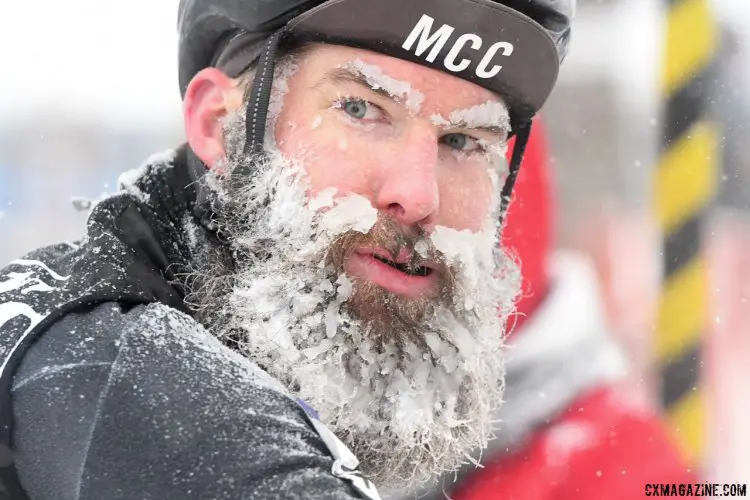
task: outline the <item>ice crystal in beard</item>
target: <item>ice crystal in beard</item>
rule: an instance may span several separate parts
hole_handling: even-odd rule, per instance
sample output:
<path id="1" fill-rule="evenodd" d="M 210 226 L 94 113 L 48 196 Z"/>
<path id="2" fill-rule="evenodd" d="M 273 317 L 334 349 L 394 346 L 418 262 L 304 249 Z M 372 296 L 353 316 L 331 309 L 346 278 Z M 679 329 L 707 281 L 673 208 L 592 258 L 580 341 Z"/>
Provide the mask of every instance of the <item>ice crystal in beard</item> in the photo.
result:
<path id="1" fill-rule="evenodd" d="M 271 150 L 264 158 L 243 158 L 244 117 L 238 113 L 225 122 L 228 162 L 206 177 L 225 203 L 217 204 L 218 217 L 235 253 L 237 265 L 227 280 L 223 296 L 204 296 L 209 304 L 206 321 L 215 334 L 271 373 L 297 395 L 319 411 L 323 421 L 350 446 L 361 461 L 364 472 L 383 485 L 418 484 L 475 459 L 469 455 L 485 446 L 493 428 L 493 409 L 501 402 L 503 366 L 501 334 L 508 309 L 517 291 L 517 269 L 503 253 L 494 251 L 494 221 L 481 236 L 441 228 L 431 238 L 417 237 L 410 241 L 385 241 L 385 246 L 412 245 L 416 255 L 439 256 L 451 264 L 445 293 L 437 301 L 410 301 L 387 293 L 371 284 L 353 283 L 341 272 L 341 262 L 355 242 L 384 239 L 377 234 L 386 224 L 377 220 L 377 213 L 362 196 L 335 198 L 330 190 L 309 201 L 304 167 Z M 242 162 L 252 163 L 252 176 L 230 190 L 228 174 Z"/>

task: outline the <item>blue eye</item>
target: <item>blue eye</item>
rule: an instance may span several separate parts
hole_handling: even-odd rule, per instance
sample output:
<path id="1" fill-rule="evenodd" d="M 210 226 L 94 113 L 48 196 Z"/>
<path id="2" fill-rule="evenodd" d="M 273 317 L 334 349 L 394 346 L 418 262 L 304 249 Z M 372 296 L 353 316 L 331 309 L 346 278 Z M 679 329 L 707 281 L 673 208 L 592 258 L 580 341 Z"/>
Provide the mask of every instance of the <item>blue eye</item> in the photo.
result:
<path id="1" fill-rule="evenodd" d="M 363 99 L 348 98 L 338 101 L 338 107 L 350 117 L 357 121 L 376 122 L 384 119 L 384 112 L 379 106 Z"/>
<path id="2" fill-rule="evenodd" d="M 468 141 L 468 137 L 463 134 L 453 133 L 445 135 L 442 139 L 445 144 L 454 149 L 460 150 L 464 149 Z"/>
<path id="3" fill-rule="evenodd" d="M 362 100 L 350 100 L 342 103 L 342 106 L 345 112 L 354 118 L 362 120 L 366 117 L 368 110 L 368 103 Z"/>
<path id="4" fill-rule="evenodd" d="M 441 137 L 441 142 L 442 142 L 451 148 L 459 151 L 468 152 L 474 152 L 482 149 L 477 139 L 462 133 L 450 133 Z"/>

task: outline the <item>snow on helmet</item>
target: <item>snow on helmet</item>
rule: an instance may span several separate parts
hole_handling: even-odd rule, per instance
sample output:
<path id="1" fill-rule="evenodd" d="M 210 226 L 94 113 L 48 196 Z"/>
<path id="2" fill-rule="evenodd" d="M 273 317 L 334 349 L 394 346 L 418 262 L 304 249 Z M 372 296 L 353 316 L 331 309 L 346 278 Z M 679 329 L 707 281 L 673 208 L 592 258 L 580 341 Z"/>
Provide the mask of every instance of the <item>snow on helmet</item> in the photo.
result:
<path id="1" fill-rule="evenodd" d="M 183 96 L 189 82 L 198 71 L 214 65 L 229 41 L 239 33 L 251 38 L 257 56 L 266 40 L 279 29 L 286 28 L 286 37 L 305 42 L 326 42 L 366 49 L 418 63 L 465 79 L 495 92 L 504 98 L 511 111 L 512 123 L 528 121 L 544 104 L 556 82 L 560 64 L 567 54 L 571 28 L 571 20 L 575 13 L 575 0 L 248 0 L 181 0 L 179 6 L 179 82 Z"/>

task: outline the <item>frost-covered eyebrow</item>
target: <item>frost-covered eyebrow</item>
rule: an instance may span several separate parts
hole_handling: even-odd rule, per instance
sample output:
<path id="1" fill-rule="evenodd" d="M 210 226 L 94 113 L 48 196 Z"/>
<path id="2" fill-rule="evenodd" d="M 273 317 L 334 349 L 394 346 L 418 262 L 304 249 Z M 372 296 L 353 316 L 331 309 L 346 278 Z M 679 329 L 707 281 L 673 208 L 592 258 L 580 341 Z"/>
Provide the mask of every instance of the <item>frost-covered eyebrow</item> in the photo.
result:
<path id="1" fill-rule="evenodd" d="M 508 111 L 503 103 L 490 100 L 482 104 L 476 105 L 466 109 L 452 111 L 447 118 L 438 114 L 431 115 L 431 119 L 434 125 L 445 128 L 461 128 L 469 130 L 481 130 L 497 136 L 502 140 L 506 140 L 510 132 L 510 119 Z"/>
<path id="2" fill-rule="evenodd" d="M 397 100 L 397 96 L 392 95 L 389 91 L 381 87 L 374 86 L 369 83 L 367 77 L 358 70 L 341 67 L 326 72 L 320 80 L 316 83 L 315 88 L 327 83 L 332 84 L 336 84 L 349 83 L 358 85 L 378 95 L 388 99 L 396 103 L 402 104 Z"/>
<path id="3" fill-rule="evenodd" d="M 389 91 L 381 87 L 372 85 L 368 80 L 367 76 L 356 69 L 352 69 L 344 67 L 337 67 L 325 73 L 312 88 L 318 88 L 325 84 L 355 84 L 395 103 L 403 105 L 403 100 L 400 100 Z M 469 131 L 473 130 L 480 131 L 497 136 L 504 141 L 507 137 L 509 132 L 509 127 L 504 123 L 493 124 L 489 123 L 480 125 L 476 124 L 470 124 L 463 120 L 444 120 L 444 125 L 448 125 L 452 127 L 459 128 Z"/>
<path id="4" fill-rule="evenodd" d="M 481 131 L 498 136 L 503 139 L 507 138 L 509 131 L 508 127 L 504 125 L 470 125 L 465 121 L 460 120 L 456 121 L 449 121 L 448 123 L 451 127 L 460 128 L 466 130 L 476 130 Z"/>

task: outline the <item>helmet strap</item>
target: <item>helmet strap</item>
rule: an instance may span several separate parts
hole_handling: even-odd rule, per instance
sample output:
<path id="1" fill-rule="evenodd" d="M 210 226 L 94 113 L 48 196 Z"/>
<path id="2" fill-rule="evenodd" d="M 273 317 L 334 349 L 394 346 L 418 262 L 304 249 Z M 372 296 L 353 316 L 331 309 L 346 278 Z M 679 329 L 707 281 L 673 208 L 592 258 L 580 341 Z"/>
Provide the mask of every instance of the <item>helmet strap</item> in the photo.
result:
<path id="1" fill-rule="evenodd" d="M 270 36 L 260 54 L 246 110 L 246 140 L 244 150 L 245 156 L 255 156 L 263 153 L 267 117 L 271 94 L 277 55 L 279 44 L 286 31 L 285 26 Z M 250 162 L 242 162 L 232 173 L 233 184 L 251 174 Z"/>
<path id="2" fill-rule="evenodd" d="M 516 129 L 516 137 L 509 167 L 509 174 L 503 186 L 501 193 L 500 224 L 504 222 L 505 216 L 510 203 L 513 190 L 521 165 L 523 157 L 530 135 L 532 124 L 532 120 L 519 124 Z"/>

